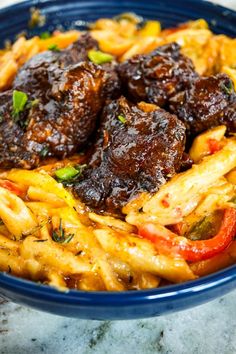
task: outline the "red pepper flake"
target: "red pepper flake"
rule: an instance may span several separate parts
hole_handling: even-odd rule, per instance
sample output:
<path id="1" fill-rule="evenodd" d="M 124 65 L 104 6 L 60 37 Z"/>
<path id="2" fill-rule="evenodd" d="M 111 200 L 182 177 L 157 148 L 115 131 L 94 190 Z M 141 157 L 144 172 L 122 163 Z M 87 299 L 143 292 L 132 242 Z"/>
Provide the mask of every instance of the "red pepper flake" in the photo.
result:
<path id="1" fill-rule="evenodd" d="M 175 209 L 177 216 L 177 217 L 181 218 L 182 216 L 182 211 L 180 207 L 176 207 Z"/>
<path id="2" fill-rule="evenodd" d="M 162 203 L 163 207 L 167 208 L 171 205 L 170 204 L 168 201 L 169 197 L 169 193 L 168 192 L 162 200 L 161 201 L 161 205 Z"/>
<path id="3" fill-rule="evenodd" d="M 215 139 L 210 138 L 207 142 L 210 154 L 213 154 L 219 151 L 220 150 L 221 150 L 220 142 Z"/>

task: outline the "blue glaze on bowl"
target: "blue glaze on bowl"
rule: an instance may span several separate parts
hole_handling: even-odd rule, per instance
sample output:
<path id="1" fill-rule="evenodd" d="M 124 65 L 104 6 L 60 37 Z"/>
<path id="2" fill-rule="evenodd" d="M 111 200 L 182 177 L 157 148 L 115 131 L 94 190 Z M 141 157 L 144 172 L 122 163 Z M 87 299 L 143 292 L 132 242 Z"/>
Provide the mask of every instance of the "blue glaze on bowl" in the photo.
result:
<path id="1" fill-rule="evenodd" d="M 88 292 L 71 290 L 66 293 L 60 292 L 47 286 L 38 284 L 9 275 L 0 273 L 0 294 L 15 302 L 41 310 L 64 316 L 91 319 L 107 320 L 120 319 L 130 319 L 157 316 L 184 309 L 204 303 L 235 289 L 236 285 L 236 265 L 228 268 L 209 276 L 185 283 L 156 289 L 118 293 L 100 292 Z M 39 31 L 52 30 L 61 25 L 66 28 L 83 26 L 84 22 L 90 22 L 100 17 L 111 17 L 122 12 L 132 11 L 148 19 L 159 19 L 164 27 L 170 27 L 190 19 L 205 18 L 209 23 L 214 32 L 236 37 L 236 12 L 227 9 L 207 2 L 196 0 L 177 0 L 147 1 L 139 0 L 129 1 L 119 0 L 115 1 L 91 0 L 83 1 L 67 0 L 30 0 L 25 2 L 0 10 L 0 46 L 4 43 L 5 39 L 14 39 L 16 34 L 27 29 L 27 24 L 29 20 L 29 9 L 33 6 L 40 8 L 47 19 L 46 25 Z M 37 30 L 32 30 L 29 35 L 37 34 Z"/>

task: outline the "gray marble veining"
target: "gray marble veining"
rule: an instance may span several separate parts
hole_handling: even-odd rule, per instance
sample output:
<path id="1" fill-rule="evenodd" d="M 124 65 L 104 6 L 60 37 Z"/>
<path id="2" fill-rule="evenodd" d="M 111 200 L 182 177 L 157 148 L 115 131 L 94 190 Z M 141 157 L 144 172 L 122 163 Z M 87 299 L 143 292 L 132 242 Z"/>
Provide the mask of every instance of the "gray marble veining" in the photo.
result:
<path id="1" fill-rule="evenodd" d="M 117 354 L 134 354 L 172 353 L 181 354 L 236 354 L 236 290 L 226 296 L 201 306 L 181 312 L 156 318 L 141 320 L 105 322 L 81 320 L 64 318 L 39 312 L 7 302 L 0 303 L 0 354 L 36 354 L 40 353 L 53 354 L 104 354 L 108 353 Z"/>

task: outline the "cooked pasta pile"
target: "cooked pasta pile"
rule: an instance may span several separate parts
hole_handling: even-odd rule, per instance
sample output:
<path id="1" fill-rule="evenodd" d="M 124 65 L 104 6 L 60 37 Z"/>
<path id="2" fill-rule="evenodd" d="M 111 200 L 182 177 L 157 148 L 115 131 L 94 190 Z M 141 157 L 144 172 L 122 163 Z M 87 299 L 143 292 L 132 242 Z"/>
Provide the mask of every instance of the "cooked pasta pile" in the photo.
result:
<path id="1" fill-rule="evenodd" d="M 236 193 L 236 140 L 232 138 L 224 138 L 225 126 L 220 126 L 197 137 L 190 151 L 191 156 L 197 163 L 189 170 L 177 175 L 166 184 L 154 195 L 143 194 L 126 205 L 123 211 L 127 215 L 125 221 L 89 212 L 72 194 L 53 178 L 54 172 L 58 167 L 58 163 L 44 166 L 32 171 L 15 169 L 1 173 L 0 188 L 0 217 L 2 221 L 0 228 L 0 269 L 15 275 L 47 283 L 62 289 L 69 287 L 86 290 L 117 290 L 151 288 L 156 287 L 162 282 L 183 282 L 210 273 L 235 262 L 236 254 L 236 240 L 227 249 L 206 260 L 189 262 L 179 255 L 158 251 L 158 247 L 147 239 L 138 236 L 137 230 L 140 226 L 150 222 L 155 223 L 161 234 L 171 231 L 165 226 L 172 225 L 174 231 L 181 226 L 181 234 L 185 234 L 208 215 L 220 209 L 235 208 L 234 200 Z M 215 137 L 222 148 L 212 155 L 204 145 L 205 140 Z M 78 158 L 70 161 L 65 160 L 65 165 L 78 163 Z M 205 231 L 199 227 L 199 232 Z"/>
<path id="2" fill-rule="evenodd" d="M 236 262 L 236 241 L 232 241 L 236 228 L 236 137 L 225 137 L 226 127 L 222 125 L 203 133 L 195 138 L 189 153 L 194 165 L 188 170 L 173 177 L 154 194 L 142 193 L 128 203 L 123 209 L 124 219 L 101 215 L 92 212 L 72 195 L 71 191 L 56 179 L 54 172 L 66 166 L 72 166 L 83 163 L 83 157 L 78 155 L 61 161 L 51 161 L 35 170 L 16 169 L 0 171 L 0 270 L 21 277 L 48 284 L 63 290 L 70 288 L 85 290 L 99 290 L 118 291 L 136 289 L 154 288 L 166 284 L 188 281 L 213 272 Z M 147 21 L 143 27 L 139 27 L 137 17 L 126 14 L 117 20 L 101 19 L 91 25 L 90 33 L 99 43 L 101 50 L 117 57 L 119 61 L 123 61 L 137 54 L 147 53 L 162 44 L 173 42 L 179 43 L 184 54 L 192 59 L 199 74 L 209 74 L 219 72 L 227 73 L 236 84 L 236 71 L 232 64 L 236 61 L 236 40 L 220 35 L 214 35 L 204 20 L 189 22 L 175 29 L 162 30 L 159 21 Z M 10 86 L 19 68 L 34 55 L 45 50 L 52 44 L 64 48 L 79 38 L 81 32 L 73 31 L 62 33 L 57 31 L 49 38 L 34 37 L 30 39 L 20 37 L 10 49 L 3 50 L 0 54 L 0 90 L 5 89 Z M 209 143 L 214 141 L 214 150 Z"/>
<path id="3" fill-rule="evenodd" d="M 182 53 L 189 57 L 193 62 L 197 72 L 202 75 L 209 75 L 213 73 L 220 72 L 227 73 L 236 85 L 236 71 L 235 67 L 236 55 L 236 39 L 232 39 L 224 35 L 216 35 L 211 32 L 206 21 L 203 18 L 195 21 L 190 21 L 175 28 L 162 30 L 160 22 L 156 21 L 147 21 L 143 27 L 139 28 L 138 24 L 140 20 L 137 16 L 128 13 L 119 16 L 116 20 L 108 19 L 100 19 L 91 25 L 90 34 L 98 41 L 100 49 L 115 56 L 119 61 L 123 61 L 132 57 L 133 55 L 149 53 L 157 47 L 167 43 L 176 42 L 182 47 Z M 75 30 L 71 30 L 63 33 L 56 30 L 51 36 L 46 32 L 40 36 L 36 36 L 30 39 L 26 39 L 24 35 L 20 36 L 10 49 L 5 49 L 0 52 L 0 90 L 5 89 L 10 86 L 19 68 L 28 60 L 33 56 L 48 49 L 52 45 L 56 46 L 60 49 L 64 49 L 79 38 L 82 32 Z"/>

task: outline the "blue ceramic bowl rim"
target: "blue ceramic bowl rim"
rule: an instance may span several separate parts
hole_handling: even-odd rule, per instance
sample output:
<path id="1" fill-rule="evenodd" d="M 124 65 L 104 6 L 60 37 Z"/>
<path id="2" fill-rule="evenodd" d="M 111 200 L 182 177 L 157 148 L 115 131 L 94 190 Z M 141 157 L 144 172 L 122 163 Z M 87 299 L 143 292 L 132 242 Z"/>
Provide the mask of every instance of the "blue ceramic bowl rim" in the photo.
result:
<path id="1" fill-rule="evenodd" d="M 26 8 L 30 7 L 28 5 L 31 7 L 38 5 L 37 6 L 43 5 L 45 8 L 45 4 L 49 3 L 50 4 L 57 3 L 57 0 L 24 0 L 26 1 L 21 1 L 21 2 L 6 6 L 0 9 L 0 14 L 5 13 L 5 12 L 10 10 L 14 11 L 22 8 Z M 219 8 L 219 10 L 225 11 L 230 14 L 236 16 L 236 11 L 213 2 L 206 0 L 191 0 L 191 3 L 199 4 L 202 3 L 207 7 L 211 8 L 212 10 L 212 6 Z M 70 0 L 70 2 L 78 2 L 78 0 Z M 123 3 L 127 2 L 127 3 L 131 1 L 122 1 Z M 86 1 L 81 1 L 84 2 Z"/>
<path id="2" fill-rule="evenodd" d="M 233 282 L 236 280 L 236 264 L 214 273 L 188 282 L 151 289 L 146 290 L 128 291 L 117 292 L 69 290 L 65 292 L 60 291 L 50 286 L 36 283 L 32 281 L 16 277 L 3 272 L 0 273 L 0 284 L 9 289 L 32 296 L 33 295 L 40 295 L 41 300 L 46 299 L 59 303 L 63 303 L 68 305 L 79 304 L 83 304 L 87 306 L 93 305 L 103 306 L 107 304 L 114 306 L 133 305 L 144 303 L 150 300 L 156 300 L 161 302 L 170 301 L 178 298 L 185 297 L 194 293 L 196 294 L 203 293 Z M 32 6 L 41 4 L 45 7 L 46 4 L 56 4 L 57 0 L 43 0 L 39 1 L 26 0 L 26 1 L 8 6 L 0 9 L 0 16 L 8 11 L 15 11 L 28 8 Z M 205 7 L 211 9 L 213 5 L 221 11 L 225 11 L 236 19 L 236 12 L 220 5 L 203 0 L 191 0 L 191 3 L 199 4 L 204 3 Z M 76 0 L 70 0 L 70 2 L 76 2 Z"/>
<path id="3" fill-rule="evenodd" d="M 178 298 L 185 297 L 194 293 L 197 294 L 206 292 L 230 283 L 236 280 L 236 265 L 232 266 L 212 274 L 190 281 L 172 285 L 165 286 L 157 288 L 145 290 L 125 291 L 120 292 L 98 291 L 69 290 L 65 292 L 57 290 L 57 289 L 47 285 L 35 283 L 32 281 L 23 279 L 4 273 L 0 273 L 0 285 L 4 285 L 5 288 L 17 290 L 18 292 L 31 295 L 36 294 L 43 300 L 44 296 L 47 300 L 51 299 L 55 302 L 71 304 L 78 303 L 94 306 L 95 305 L 101 306 L 112 303 L 112 306 L 128 305 L 130 304 L 134 305 L 143 303 L 149 300 L 166 301 L 166 300 L 170 301 Z"/>
<path id="4" fill-rule="evenodd" d="M 45 9 L 47 8 L 47 4 L 57 5 L 57 3 L 62 0 L 24 0 L 22 2 L 6 6 L 0 9 L 0 16 L 5 13 L 11 11 L 15 12 L 18 10 L 24 9 L 28 9 L 33 7 L 36 6 L 36 7 Z M 231 9 L 210 1 L 208 0 L 190 0 L 190 4 L 200 5 L 204 5 L 205 10 L 212 10 L 213 8 L 219 10 L 219 12 L 227 14 L 227 16 L 231 16 L 229 20 L 236 20 L 236 11 L 235 11 Z M 132 0 L 120 0 L 121 4 L 121 5 L 132 4 Z M 71 3 L 73 2 L 75 3 L 81 0 L 71 0 L 69 2 Z M 89 2 L 93 3 L 93 0 L 87 0 L 87 2 Z M 81 3 L 86 3 L 86 0 L 82 0 Z M 185 4 L 187 4 L 189 0 L 185 0 Z M 137 0 L 138 2 L 142 2 L 142 0 Z M 66 0 L 64 2 L 65 5 L 67 2 Z M 152 0 L 150 0 L 150 5 L 152 2 Z M 162 2 L 165 0 L 161 0 Z"/>

